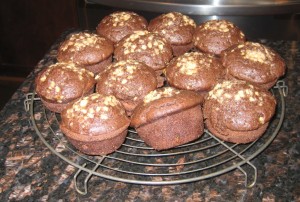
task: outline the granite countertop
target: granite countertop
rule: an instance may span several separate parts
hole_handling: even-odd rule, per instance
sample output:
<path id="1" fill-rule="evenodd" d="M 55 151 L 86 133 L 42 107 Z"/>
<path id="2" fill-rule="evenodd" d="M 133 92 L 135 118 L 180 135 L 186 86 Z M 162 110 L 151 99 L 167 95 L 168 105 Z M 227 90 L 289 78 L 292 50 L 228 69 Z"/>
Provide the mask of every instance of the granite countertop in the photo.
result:
<path id="1" fill-rule="evenodd" d="M 300 148 L 300 107 L 299 103 L 300 97 L 300 41 L 276 41 L 260 40 L 260 42 L 268 45 L 277 51 L 285 59 L 288 69 L 284 80 L 289 89 L 286 99 L 286 115 L 281 129 L 271 145 L 250 162 L 258 169 L 256 184 L 250 189 L 244 186 L 245 177 L 241 171 L 237 169 L 216 177 L 190 183 L 171 185 L 155 186 L 131 184 L 109 180 L 94 175 L 89 182 L 87 195 L 81 195 L 75 190 L 73 177 L 78 169 L 64 161 L 46 147 L 36 133 L 30 122 L 30 114 L 24 108 L 25 95 L 33 91 L 33 83 L 35 75 L 46 66 L 56 62 L 57 45 L 66 36 L 66 32 L 50 49 L 43 59 L 38 63 L 36 68 L 28 77 L 15 93 L 0 113 L 0 201 L 119 201 L 300 201 L 300 160 L 299 156 Z"/>

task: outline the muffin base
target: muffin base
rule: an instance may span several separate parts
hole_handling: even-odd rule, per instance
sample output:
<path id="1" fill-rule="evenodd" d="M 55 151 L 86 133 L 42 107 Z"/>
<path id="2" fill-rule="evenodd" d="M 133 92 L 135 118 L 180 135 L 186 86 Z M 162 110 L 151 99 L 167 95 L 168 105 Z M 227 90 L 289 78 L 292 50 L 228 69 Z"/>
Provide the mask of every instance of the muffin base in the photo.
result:
<path id="1" fill-rule="evenodd" d="M 202 111 L 200 106 L 196 106 L 189 109 L 173 114 L 163 117 L 150 123 L 145 124 L 135 129 L 138 134 L 145 143 L 157 150 L 163 150 L 175 147 L 192 141 L 198 138 L 203 134 L 204 128 L 203 120 Z"/>
<path id="2" fill-rule="evenodd" d="M 60 128 L 67 138 L 75 148 L 76 148 L 83 153 L 90 155 L 104 155 L 109 154 L 115 151 L 121 146 L 125 139 L 127 134 L 127 125 L 115 131 L 105 134 L 100 134 L 96 136 L 91 136 L 85 135 L 85 136 L 74 132 L 62 125 L 60 125 Z M 82 140 L 85 139 L 87 140 Z"/>
<path id="3" fill-rule="evenodd" d="M 122 144 L 125 140 L 127 133 L 127 129 L 120 134 L 112 138 L 99 141 L 85 142 L 76 140 L 71 138 L 72 137 L 67 136 L 68 139 L 74 147 L 75 147 L 80 151 L 83 153 L 90 155 L 104 155 L 112 153 L 118 149 Z"/>
<path id="4" fill-rule="evenodd" d="M 219 132 L 221 131 L 215 129 L 211 123 L 210 120 L 206 119 L 205 124 L 207 129 L 215 136 L 221 139 L 222 140 L 233 143 L 242 144 L 244 144 L 252 142 L 256 140 L 263 135 L 263 134 L 266 130 L 269 124 L 269 122 L 266 123 L 257 129 L 249 131 L 235 131 L 228 129 L 227 129 L 224 131 Z"/>

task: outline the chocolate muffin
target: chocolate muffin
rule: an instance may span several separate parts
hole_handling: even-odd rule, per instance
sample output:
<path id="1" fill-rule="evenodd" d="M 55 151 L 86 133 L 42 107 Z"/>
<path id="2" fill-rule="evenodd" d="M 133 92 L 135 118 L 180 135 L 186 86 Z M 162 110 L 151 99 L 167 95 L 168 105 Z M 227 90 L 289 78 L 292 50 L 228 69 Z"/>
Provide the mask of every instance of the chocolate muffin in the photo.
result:
<path id="1" fill-rule="evenodd" d="M 130 122 L 121 103 L 113 96 L 106 96 L 95 93 L 82 98 L 62 111 L 61 118 L 60 128 L 74 147 L 83 153 L 90 155 L 103 155 L 111 153 L 118 149 L 124 141 L 127 134 L 127 129 Z"/>
<path id="2" fill-rule="evenodd" d="M 209 93 L 205 100 L 203 110 L 206 127 L 211 133 L 222 140 L 234 143 L 249 143 L 259 138 L 265 131 L 271 119 L 275 112 L 276 100 L 269 91 L 250 84 L 245 81 L 235 80 L 230 81 L 226 80 L 216 85 Z"/>
<path id="3" fill-rule="evenodd" d="M 171 12 L 169 13 L 163 14 L 151 20 L 149 24 L 148 29 L 150 32 L 154 32 L 159 34 L 162 36 L 171 44 L 174 56 L 178 56 L 183 54 L 187 52 L 193 48 L 193 42 L 192 42 L 194 31 L 196 27 L 196 24 L 194 20 L 187 16 L 177 12 Z"/>
<path id="4" fill-rule="evenodd" d="M 196 29 L 194 33 L 193 40 L 195 47 L 204 52 L 218 55 L 224 50 L 234 45 L 245 42 L 245 36 L 243 32 L 235 25 L 233 23 L 226 20 L 209 20 L 199 25 Z"/>
<path id="5" fill-rule="evenodd" d="M 225 69 L 222 65 L 218 58 L 211 54 L 204 53 L 198 52 L 190 52 L 173 59 L 167 67 L 165 72 L 167 81 L 169 85 L 175 87 L 179 89 L 193 90 L 201 93 L 205 93 L 212 89 L 214 85 L 224 77 Z"/>
<path id="6" fill-rule="evenodd" d="M 135 60 L 141 62 L 154 69 L 158 77 L 159 86 L 162 86 L 164 79 L 160 76 L 163 70 L 167 65 L 172 58 L 173 58 L 171 45 L 162 37 L 160 35 L 146 31 L 137 31 L 132 34 L 125 37 L 115 46 L 114 57 L 117 61 L 124 60 Z"/>
<path id="7" fill-rule="evenodd" d="M 134 111 L 131 120 L 131 124 L 136 130 L 138 134 L 145 143 L 157 150 L 163 150 L 175 147 L 194 140 L 200 137 L 203 133 L 203 127 L 204 129 L 202 111 L 200 104 L 202 99 L 200 95 L 192 91 L 180 90 L 170 87 L 164 87 L 153 91 L 152 91 L 144 97 L 143 102 L 140 103 Z"/>
<path id="8" fill-rule="evenodd" d="M 59 113 L 69 104 L 74 102 L 81 97 L 92 93 L 96 82 L 94 78 L 94 74 L 88 70 L 80 68 L 79 66 L 73 63 L 62 63 L 64 62 L 51 65 L 39 73 L 35 80 L 35 88 L 36 92 L 41 99 L 45 107 L 52 111 Z"/>
<path id="9" fill-rule="evenodd" d="M 123 105 L 126 110 L 127 114 L 130 116 L 132 112 L 137 105 L 150 91 L 155 90 L 157 86 L 157 82 L 156 75 L 153 69 L 142 63 L 136 61 L 130 60 L 125 60 L 114 63 L 107 69 L 103 72 L 96 76 L 97 83 L 96 87 L 96 91 L 101 94 L 108 95 L 114 95 Z"/>
<path id="10" fill-rule="evenodd" d="M 111 15 L 106 16 L 101 20 L 96 29 L 97 34 L 98 34 L 107 38 L 113 42 L 115 44 L 118 42 L 123 38 L 128 35 L 133 33 L 134 31 L 138 31 L 147 30 L 148 23 L 146 19 L 138 14 L 133 12 L 123 11 L 118 11 L 116 12 L 109 14 Z"/>
<path id="11" fill-rule="evenodd" d="M 59 46 L 58 51 L 57 60 L 60 62 L 73 62 L 94 73 L 99 73 L 109 65 L 112 61 L 112 55 L 114 50 L 113 43 L 109 40 L 96 34 L 91 33 L 87 32 L 81 32 L 72 34 Z"/>
<path id="12" fill-rule="evenodd" d="M 280 77 L 284 75 L 285 71 L 285 63 L 278 53 L 277 53 L 272 49 L 264 45 L 259 43 L 249 42 L 244 43 L 233 47 L 221 53 L 221 60 L 223 65 L 226 69 L 228 79 L 234 78 L 247 81 L 253 84 L 258 85 L 264 88 L 268 89 L 272 87 L 277 81 Z"/>

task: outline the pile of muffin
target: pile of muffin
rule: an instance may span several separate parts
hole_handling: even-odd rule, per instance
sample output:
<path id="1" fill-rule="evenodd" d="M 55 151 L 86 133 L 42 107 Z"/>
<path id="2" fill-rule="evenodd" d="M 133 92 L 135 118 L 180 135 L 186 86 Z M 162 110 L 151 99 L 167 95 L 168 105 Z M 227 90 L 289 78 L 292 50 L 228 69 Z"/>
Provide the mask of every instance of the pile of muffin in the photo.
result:
<path id="1" fill-rule="evenodd" d="M 59 46 L 57 56 L 58 62 L 42 70 L 38 75 L 35 82 L 36 92 L 45 106 L 50 110 L 61 114 L 60 128 L 72 144 L 81 152 L 91 155 L 103 155 L 111 153 L 118 149 L 124 141 L 129 126 L 134 127 L 138 134 L 145 143 L 157 150 L 163 150 L 175 147 L 197 139 L 203 134 L 205 127 L 214 135 L 223 140 L 235 143 L 248 143 L 257 139 L 263 134 L 275 112 L 276 101 L 272 94 L 268 91 L 285 72 L 285 65 L 283 60 L 274 50 L 261 44 L 247 41 L 244 34 L 236 25 L 226 20 L 211 20 L 197 25 L 192 18 L 177 12 L 172 12 L 160 15 L 153 19 L 148 23 L 145 18 L 133 12 L 123 12 L 119 11 L 102 18 L 95 31 L 85 31 L 73 33 L 66 38 Z"/>

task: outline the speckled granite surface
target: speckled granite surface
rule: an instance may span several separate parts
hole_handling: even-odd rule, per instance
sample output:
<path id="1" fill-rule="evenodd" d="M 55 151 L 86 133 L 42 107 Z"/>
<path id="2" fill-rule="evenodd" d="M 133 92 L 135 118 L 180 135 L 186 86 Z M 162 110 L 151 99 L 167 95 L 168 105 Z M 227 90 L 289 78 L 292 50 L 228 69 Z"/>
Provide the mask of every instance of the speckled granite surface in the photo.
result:
<path id="1" fill-rule="evenodd" d="M 29 123 L 30 117 L 29 113 L 25 111 L 23 102 L 27 93 L 32 92 L 33 80 L 37 72 L 46 66 L 55 62 L 56 49 L 60 39 L 50 50 L 38 64 L 36 69 L 29 76 L 0 113 L 0 201 L 300 201 L 300 160 L 299 156 L 300 148 L 300 48 L 300 42 L 272 41 L 262 41 L 278 51 L 286 61 L 288 68 L 288 72 L 284 79 L 289 89 L 289 93 L 286 99 L 286 115 L 282 128 L 270 146 L 250 162 L 257 167 L 258 173 L 256 184 L 251 189 L 244 186 L 245 177 L 242 172 L 237 169 L 223 175 L 195 182 L 185 184 L 157 186 L 139 185 L 117 182 L 93 176 L 88 185 L 88 193 L 84 195 L 78 194 L 74 188 L 73 177 L 77 169 L 59 158 L 45 146 Z"/>

